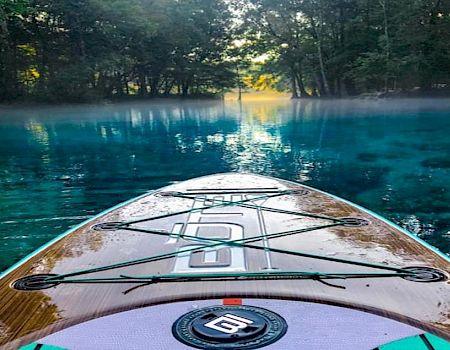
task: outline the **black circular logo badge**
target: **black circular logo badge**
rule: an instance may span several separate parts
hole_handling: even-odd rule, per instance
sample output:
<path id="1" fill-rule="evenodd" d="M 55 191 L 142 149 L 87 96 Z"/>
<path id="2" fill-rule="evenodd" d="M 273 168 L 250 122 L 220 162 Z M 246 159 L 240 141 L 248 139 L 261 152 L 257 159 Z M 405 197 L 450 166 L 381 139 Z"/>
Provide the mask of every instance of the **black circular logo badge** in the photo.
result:
<path id="1" fill-rule="evenodd" d="M 182 316 L 173 324 L 172 331 L 176 339 L 190 346 L 202 349 L 254 349 L 262 347 L 272 343 L 281 338 L 287 332 L 287 325 L 284 319 L 276 313 L 262 308 L 250 306 L 224 306 L 220 305 L 200 309 L 192 311 Z"/>

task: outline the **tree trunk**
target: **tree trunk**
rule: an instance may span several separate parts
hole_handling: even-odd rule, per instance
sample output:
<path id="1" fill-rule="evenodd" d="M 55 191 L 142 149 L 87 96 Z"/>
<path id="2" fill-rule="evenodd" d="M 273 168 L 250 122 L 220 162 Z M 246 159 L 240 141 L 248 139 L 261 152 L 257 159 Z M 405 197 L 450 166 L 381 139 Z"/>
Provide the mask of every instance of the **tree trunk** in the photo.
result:
<path id="1" fill-rule="evenodd" d="M 139 95 L 142 96 L 146 96 L 148 92 L 147 89 L 147 85 L 146 78 L 145 74 L 141 71 L 140 70 L 138 77 L 139 91 Z"/>
<path id="2" fill-rule="evenodd" d="M 344 49 L 345 45 L 345 20 L 344 15 L 343 2 L 341 2 L 339 8 L 339 44 L 341 49 Z"/>
<path id="3" fill-rule="evenodd" d="M 242 92 L 241 79 L 240 74 L 239 67 L 237 64 L 236 67 L 237 78 L 238 92 L 238 101 L 241 101 L 242 99 Z"/>
<path id="4" fill-rule="evenodd" d="M 150 96 L 154 97 L 158 95 L 159 89 L 158 89 L 160 78 L 159 73 L 158 75 L 151 78 L 150 81 Z"/>
<path id="5" fill-rule="evenodd" d="M 299 97 L 297 89 L 297 86 L 295 74 L 292 74 L 291 82 L 292 84 L 292 92 L 291 99 L 298 99 Z"/>
<path id="6" fill-rule="evenodd" d="M 170 81 L 170 83 L 168 78 L 165 83 L 164 91 L 163 94 L 167 96 L 171 93 L 170 92 L 172 89 L 174 85 L 175 81 L 173 80 Z"/>
<path id="7" fill-rule="evenodd" d="M 184 97 L 187 97 L 188 96 L 189 86 L 189 82 L 190 81 L 186 80 L 182 83 L 181 91 L 181 95 Z"/>
<path id="8" fill-rule="evenodd" d="M 118 71 L 116 71 L 115 74 L 115 79 L 116 93 L 119 97 L 123 97 L 124 93 L 123 84 L 123 79 L 122 74 Z"/>
<path id="9" fill-rule="evenodd" d="M 316 88 L 319 92 L 319 97 L 321 97 L 325 95 L 324 91 L 324 87 L 323 82 L 318 73 L 316 73 L 315 72 L 314 77 Z"/>
<path id="10" fill-rule="evenodd" d="M 384 36 L 385 34 L 385 47 L 386 65 L 386 69 L 384 83 L 384 89 L 386 93 L 388 90 L 388 86 L 389 68 L 388 68 L 390 56 L 390 42 L 388 26 L 388 20 L 387 16 L 386 1 L 388 0 L 379 0 L 379 3 L 382 8 L 383 14 Z"/>
<path id="11" fill-rule="evenodd" d="M 125 89 L 126 96 L 129 96 L 130 94 L 128 82 L 128 78 L 126 74 L 124 74 L 123 77 L 123 82 Z"/>
<path id="12" fill-rule="evenodd" d="M 339 78 L 339 83 L 340 97 L 346 97 L 348 96 L 348 92 L 346 86 L 345 79 L 341 78 Z"/>
<path id="13" fill-rule="evenodd" d="M 299 69 L 297 72 L 297 81 L 299 92 L 300 98 L 306 98 L 311 97 L 306 91 L 303 81 L 303 76 L 301 71 Z"/>
<path id="14" fill-rule="evenodd" d="M 312 30 L 313 37 L 315 42 L 318 55 L 320 72 L 323 85 L 323 93 L 328 96 L 332 94 L 331 93 L 326 74 L 324 62 L 323 58 L 322 41 L 322 18 L 319 19 L 319 25 L 320 27 L 318 31 L 317 26 L 313 16 L 309 16 L 310 21 Z"/>
<path id="15" fill-rule="evenodd" d="M 321 44 L 320 40 L 317 40 L 316 44 L 318 53 L 319 62 L 320 68 L 320 72 L 324 88 L 325 95 L 330 96 L 331 94 L 330 88 L 328 82 L 326 75 L 323 59 Z"/>
<path id="16" fill-rule="evenodd" d="M 14 96 L 12 87 L 15 85 L 14 81 L 16 76 L 11 68 L 13 66 L 12 51 L 12 47 L 10 41 L 8 28 L 5 16 L 2 12 L 2 8 L 0 6 L 0 100 L 8 100 Z"/>

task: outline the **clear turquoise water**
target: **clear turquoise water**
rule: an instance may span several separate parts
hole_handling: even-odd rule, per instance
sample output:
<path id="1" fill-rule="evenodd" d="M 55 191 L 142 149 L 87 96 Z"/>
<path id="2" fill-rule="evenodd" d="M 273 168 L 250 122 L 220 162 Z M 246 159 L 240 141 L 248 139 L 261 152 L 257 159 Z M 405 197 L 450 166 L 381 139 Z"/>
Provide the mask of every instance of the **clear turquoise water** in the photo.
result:
<path id="1" fill-rule="evenodd" d="M 407 101 L 354 101 L 264 102 L 239 105 L 235 102 L 157 102 L 128 105 L 9 108 L 0 109 L 0 271 L 71 226 L 109 207 L 149 190 L 190 178 L 218 172 L 243 171 L 275 176 L 304 183 L 338 195 L 370 209 L 398 223 L 445 252 L 450 253 L 450 101 L 441 100 Z"/>

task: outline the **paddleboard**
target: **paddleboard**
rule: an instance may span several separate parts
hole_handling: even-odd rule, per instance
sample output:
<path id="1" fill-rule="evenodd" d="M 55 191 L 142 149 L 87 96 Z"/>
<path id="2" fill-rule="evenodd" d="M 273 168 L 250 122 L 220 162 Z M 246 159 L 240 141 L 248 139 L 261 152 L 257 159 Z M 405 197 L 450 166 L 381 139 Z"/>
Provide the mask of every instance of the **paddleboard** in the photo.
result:
<path id="1" fill-rule="evenodd" d="M 104 212 L 56 238 L 3 273 L 0 280 L 0 348 L 5 349 L 296 349 L 448 349 L 450 337 L 450 258 L 413 235 L 376 214 L 340 198 L 301 184 L 253 174 L 228 173 L 207 176 L 178 183 L 143 195 Z"/>

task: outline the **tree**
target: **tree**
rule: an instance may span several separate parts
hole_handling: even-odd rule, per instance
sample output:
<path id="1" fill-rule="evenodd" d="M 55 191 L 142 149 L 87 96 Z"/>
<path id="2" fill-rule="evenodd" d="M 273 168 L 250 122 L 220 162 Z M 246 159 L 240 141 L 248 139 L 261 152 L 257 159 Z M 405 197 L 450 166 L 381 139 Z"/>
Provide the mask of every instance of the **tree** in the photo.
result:
<path id="1" fill-rule="evenodd" d="M 270 78 L 279 89 L 292 91 L 292 98 L 339 97 L 373 91 L 408 90 L 419 87 L 423 93 L 450 90 L 450 4 L 447 0 L 164 0 L 0 0 L 0 101 L 34 100 L 52 102 L 168 96 L 219 96 L 229 89 L 242 86 L 242 77 L 248 73 Z M 246 44 L 233 50 L 233 44 L 240 41 Z M 258 57 L 266 57 L 259 65 L 254 62 Z"/>
<path id="2" fill-rule="evenodd" d="M 152 97 L 177 93 L 183 96 L 205 94 L 210 95 L 219 94 L 230 87 L 234 78 L 233 68 L 225 58 L 226 49 L 232 39 L 230 33 L 231 19 L 224 1 L 198 0 L 188 0 L 181 2 L 177 0 L 112 0 L 107 2 L 99 0 L 30 0 L 29 10 L 23 12 L 21 7 L 9 5 L 21 1 L 1 0 L 0 17 L 2 48 L 2 72 L 0 100 L 12 100 L 20 98 L 53 101 L 82 101 L 106 98 L 122 98 L 129 95 L 139 95 L 143 97 Z"/>
<path id="3" fill-rule="evenodd" d="M 419 86 L 424 90 L 434 89 L 449 86 L 450 38 L 450 2 L 440 0 L 400 0 L 396 1 L 388 0 L 249 0 L 236 0 L 239 8 L 243 9 L 247 34 L 254 42 L 259 54 L 266 53 L 272 57 L 269 67 L 277 74 L 291 81 L 290 88 L 294 98 L 317 94 L 321 96 L 342 96 L 375 90 L 408 89 Z"/>

